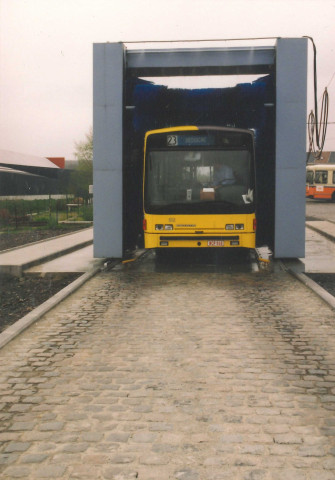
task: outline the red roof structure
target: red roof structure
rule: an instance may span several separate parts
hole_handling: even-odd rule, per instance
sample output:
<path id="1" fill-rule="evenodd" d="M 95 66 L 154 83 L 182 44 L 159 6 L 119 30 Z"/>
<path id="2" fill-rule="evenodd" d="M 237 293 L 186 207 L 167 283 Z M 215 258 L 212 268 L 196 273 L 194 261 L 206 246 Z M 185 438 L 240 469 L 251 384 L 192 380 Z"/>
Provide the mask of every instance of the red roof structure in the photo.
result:
<path id="1" fill-rule="evenodd" d="M 65 167 L 65 157 L 45 157 L 52 162 L 57 166 L 62 169 L 66 168 Z"/>

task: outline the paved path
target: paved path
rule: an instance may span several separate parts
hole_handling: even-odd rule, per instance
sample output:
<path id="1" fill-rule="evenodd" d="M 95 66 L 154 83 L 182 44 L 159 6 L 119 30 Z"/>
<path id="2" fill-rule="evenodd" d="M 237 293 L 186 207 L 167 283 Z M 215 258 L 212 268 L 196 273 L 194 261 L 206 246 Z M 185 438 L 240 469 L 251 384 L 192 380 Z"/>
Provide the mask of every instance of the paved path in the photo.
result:
<path id="1" fill-rule="evenodd" d="M 0 351 L 0 476 L 3 480 L 21 478 L 28 480 L 44 479 L 187 480 L 303 480 L 335 480 L 335 328 L 333 311 L 306 287 L 285 272 L 220 274 L 138 273 L 131 264 L 120 271 L 100 273 L 64 302 Z"/>
<path id="2" fill-rule="evenodd" d="M 93 228 L 84 229 L 74 233 L 58 236 L 51 239 L 33 243 L 25 246 L 2 252 L 0 252 L 0 272 L 20 276 L 25 269 L 42 263 L 78 249 L 93 243 Z"/>
<path id="3" fill-rule="evenodd" d="M 54 273 L 61 272 L 88 272 L 103 264 L 105 260 L 100 258 L 93 258 L 93 245 L 89 245 L 73 252 L 50 261 L 35 266 L 25 271 L 26 274 L 33 273 L 46 273 L 50 272 Z"/>
<path id="4" fill-rule="evenodd" d="M 335 233 L 334 224 L 331 224 L 331 229 L 320 230 L 319 222 L 308 222 L 309 228 L 306 228 L 306 257 L 301 260 L 305 266 L 305 271 L 309 273 L 335 273 Z M 323 222 L 328 224 L 329 222 Z M 324 225 L 322 225 L 323 229 Z"/>

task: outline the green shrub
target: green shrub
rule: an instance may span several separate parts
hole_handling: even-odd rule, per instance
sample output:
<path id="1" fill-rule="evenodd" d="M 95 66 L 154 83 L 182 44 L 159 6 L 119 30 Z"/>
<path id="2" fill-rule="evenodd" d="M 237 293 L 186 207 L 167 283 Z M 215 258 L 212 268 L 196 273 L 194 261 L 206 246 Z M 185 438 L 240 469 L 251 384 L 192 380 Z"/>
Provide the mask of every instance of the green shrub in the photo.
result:
<path id="1" fill-rule="evenodd" d="M 82 213 L 81 215 L 84 221 L 93 221 L 93 207 L 92 205 L 82 206 Z"/>

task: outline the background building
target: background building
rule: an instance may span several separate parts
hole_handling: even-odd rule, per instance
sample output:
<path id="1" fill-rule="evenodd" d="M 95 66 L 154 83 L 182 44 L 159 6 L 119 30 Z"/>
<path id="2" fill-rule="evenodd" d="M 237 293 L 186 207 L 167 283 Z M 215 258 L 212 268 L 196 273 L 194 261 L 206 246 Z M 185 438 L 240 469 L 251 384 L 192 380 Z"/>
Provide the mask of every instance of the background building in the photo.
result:
<path id="1" fill-rule="evenodd" d="M 0 196 L 35 195 L 45 195 L 67 193 L 67 189 L 69 176 L 69 171 L 65 169 L 65 158 L 57 157 L 46 158 L 9 151 L 4 150 L 0 150 Z"/>

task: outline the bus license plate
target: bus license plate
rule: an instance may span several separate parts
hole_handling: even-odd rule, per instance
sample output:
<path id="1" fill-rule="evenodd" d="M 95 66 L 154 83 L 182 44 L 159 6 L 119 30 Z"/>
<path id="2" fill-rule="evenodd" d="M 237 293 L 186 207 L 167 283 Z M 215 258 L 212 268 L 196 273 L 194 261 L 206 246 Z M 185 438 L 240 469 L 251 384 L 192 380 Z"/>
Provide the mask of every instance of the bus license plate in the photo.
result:
<path id="1" fill-rule="evenodd" d="M 224 241 L 220 240 L 212 240 L 208 241 L 208 246 L 211 247 L 223 247 L 224 245 Z"/>

